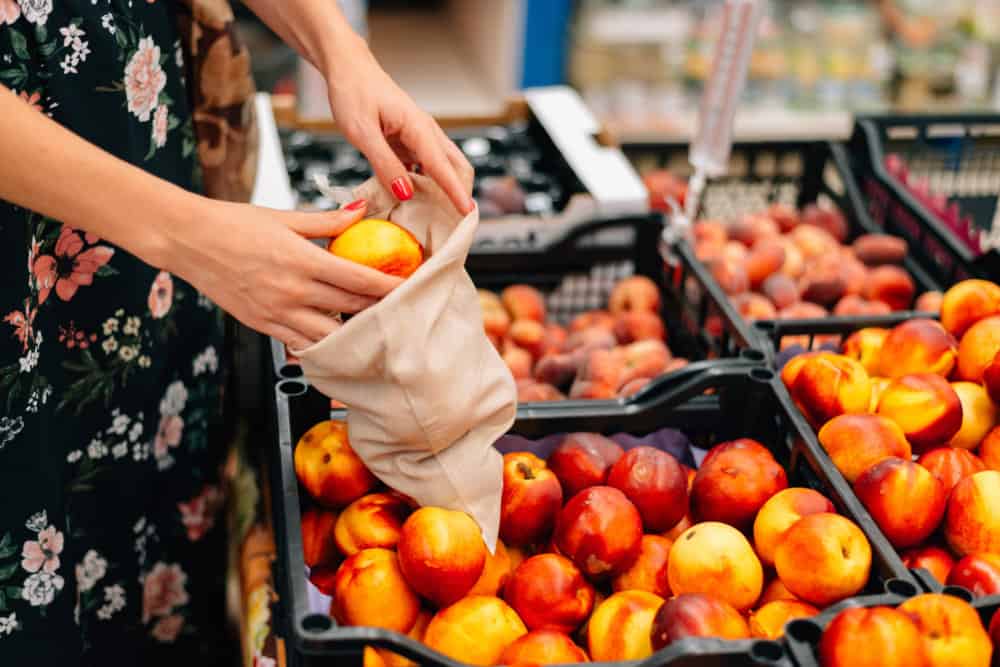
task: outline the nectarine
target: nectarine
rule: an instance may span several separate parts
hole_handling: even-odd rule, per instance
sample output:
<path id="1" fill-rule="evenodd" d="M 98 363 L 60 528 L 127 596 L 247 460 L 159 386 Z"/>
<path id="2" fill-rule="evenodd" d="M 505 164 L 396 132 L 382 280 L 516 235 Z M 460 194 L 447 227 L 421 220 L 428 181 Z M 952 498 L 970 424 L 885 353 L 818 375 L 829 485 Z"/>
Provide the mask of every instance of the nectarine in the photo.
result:
<path id="1" fill-rule="evenodd" d="M 341 258 L 373 268 L 388 274 L 405 278 L 413 274 L 423 262 L 424 258 L 423 248 L 409 231 L 387 220 L 368 218 L 353 224 L 330 241 L 328 249 L 331 253 Z"/>

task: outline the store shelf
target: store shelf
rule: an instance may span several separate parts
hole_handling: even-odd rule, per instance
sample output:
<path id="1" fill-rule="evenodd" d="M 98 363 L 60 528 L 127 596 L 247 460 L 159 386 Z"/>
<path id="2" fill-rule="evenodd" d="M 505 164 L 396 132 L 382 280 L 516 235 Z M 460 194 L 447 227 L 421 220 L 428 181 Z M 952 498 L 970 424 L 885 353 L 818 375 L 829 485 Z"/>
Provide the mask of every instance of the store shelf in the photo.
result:
<path id="1" fill-rule="evenodd" d="M 802 111 L 772 108 L 762 109 L 747 109 L 737 113 L 734 123 L 733 139 L 737 142 L 759 142 L 781 140 L 843 140 L 849 138 L 853 127 L 853 113 L 846 111 Z M 650 143 L 657 142 L 670 143 L 690 141 L 695 134 L 697 119 L 695 112 L 680 112 L 675 115 L 659 119 L 636 122 L 624 121 L 613 118 L 602 119 L 610 131 L 620 143 Z"/>

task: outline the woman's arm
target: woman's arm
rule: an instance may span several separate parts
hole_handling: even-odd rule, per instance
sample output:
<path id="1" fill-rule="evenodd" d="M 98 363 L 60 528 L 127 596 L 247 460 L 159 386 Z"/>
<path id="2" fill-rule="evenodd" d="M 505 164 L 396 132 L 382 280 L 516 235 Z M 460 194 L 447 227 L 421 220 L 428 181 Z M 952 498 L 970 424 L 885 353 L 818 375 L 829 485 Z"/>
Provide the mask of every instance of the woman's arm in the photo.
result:
<path id="1" fill-rule="evenodd" d="M 330 333 L 336 326 L 330 312 L 356 312 L 391 290 L 400 281 L 387 275 L 335 257 L 303 238 L 332 236 L 364 215 L 364 202 L 353 209 L 327 213 L 280 212 L 242 204 L 220 202 L 187 192 L 99 149 L 37 111 L 0 84 L 0 198 L 104 238 L 154 266 L 163 268 L 185 279 L 247 325 L 300 349 Z"/>
<path id="2" fill-rule="evenodd" d="M 412 196 L 412 182 L 407 175 L 406 163 L 415 162 L 442 187 L 458 210 L 465 215 L 475 207 L 471 197 L 472 169 L 465 157 L 428 114 L 419 109 L 410 97 L 404 93 L 378 65 L 364 41 L 354 32 L 333 0 L 243 0 L 245 4 L 324 75 L 327 81 L 333 115 L 345 136 L 366 155 L 380 181 L 401 200 Z"/>

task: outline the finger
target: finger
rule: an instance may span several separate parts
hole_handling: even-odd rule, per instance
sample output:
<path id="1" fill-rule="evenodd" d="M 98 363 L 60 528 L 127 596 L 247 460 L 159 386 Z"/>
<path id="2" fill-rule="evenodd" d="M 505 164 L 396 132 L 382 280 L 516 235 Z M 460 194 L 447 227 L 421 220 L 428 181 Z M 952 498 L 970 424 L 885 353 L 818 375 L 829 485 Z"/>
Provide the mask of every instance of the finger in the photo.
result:
<path id="1" fill-rule="evenodd" d="M 428 118 L 428 121 L 413 129 L 404 130 L 404 138 L 415 154 L 424 172 L 434 180 L 444 191 L 458 211 L 464 215 L 468 214 L 474 207 L 469 191 L 463 186 L 462 181 L 446 155 L 439 141 L 437 124 Z"/>
<path id="2" fill-rule="evenodd" d="M 307 238 L 325 238 L 337 236 L 350 226 L 362 219 L 367 211 L 367 203 L 363 200 L 357 200 L 337 210 L 311 213 L 295 213 L 289 218 L 288 226 L 297 233 Z"/>
<path id="3" fill-rule="evenodd" d="M 448 159 L 458 174 L 467 193 L 471 194 L 474 182 L 474 170 L 463 152 L 459 148 L 444 132 L 438 125 L 437 127 L 440 141 Z"/>
<path id="4" fill-rule="evenodd" d="M 304 308 L 293 311 L 287 318 L 287 326 L 312 341 L 321 341 L 340 326 L 340 322 L 334 317 L 317 310 Z"/>
<path id="5" fill-rule="evenodd" d="M 386 295 L 401 283 L 402 279 L 336 256 L 309 243 L 303 265 L 312 279 L 357 295 L 380 298 Z"/>
<path id="6" fill-rule="evenodd" d="M 340 288 L 324 283 L 314 281 L 307 289 L 305 297 L 305 303 L 323 312 L 338 313 L 357 313 L 378 302 L 375 298 L 354 294 Z"/>
<path id="7" fill-rule="evenodd" d="M 315 341 L 310 340 L 305 336 L 281 324 L 273 324 L 270 328 L 268 334 L 281 341 L 285 346 L 287 350 L 293 353 L 301 352 L 314 344 Z"/>
<path id="8" fill-rule="evenodd" d="M 357 138 L 356 146 L 368 159 L 378 179 L 398 200 L 403 201 L 410 199 L 413 194 L 413 184 L 407 173 L 407 169 L 387 141 L 378 127 L 373 125 L 365 127 Z"/>

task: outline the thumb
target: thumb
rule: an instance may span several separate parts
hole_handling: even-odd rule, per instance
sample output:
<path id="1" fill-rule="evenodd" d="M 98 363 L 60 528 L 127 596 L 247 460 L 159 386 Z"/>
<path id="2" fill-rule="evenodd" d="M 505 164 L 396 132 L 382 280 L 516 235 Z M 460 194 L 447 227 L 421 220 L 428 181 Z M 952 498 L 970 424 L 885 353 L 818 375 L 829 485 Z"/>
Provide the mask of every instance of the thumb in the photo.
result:
<path id="1" fill-rule="evenodd" d="M 367 201 L 359 200 L 334 211 L 299 213 L 290 221 L 288 226 L 297 233 L 307 238 L 329 238 L 337 236 L 349 227 L 363 218 L 367 210 Z"/>
<path id="2" fill-rule="evenodd" d="M 369 161 L 380 183 L 394 195 L 397 200 L 404 201 L 410 199 L 413 195 L 413 184 L 404 165 L 380 131 L 375 127 L 365 133 L 363 143 L 359 142 L 358 148 L 363 152 Z"/>

